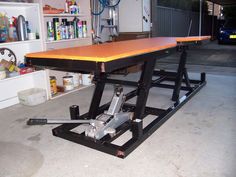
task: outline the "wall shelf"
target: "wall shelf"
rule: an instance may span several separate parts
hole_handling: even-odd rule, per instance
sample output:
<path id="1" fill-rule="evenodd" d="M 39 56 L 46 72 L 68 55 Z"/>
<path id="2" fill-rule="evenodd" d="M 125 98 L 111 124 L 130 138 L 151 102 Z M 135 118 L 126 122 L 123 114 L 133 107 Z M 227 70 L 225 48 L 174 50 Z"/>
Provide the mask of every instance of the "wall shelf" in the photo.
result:
<path id="1" fill-rule="evenodd" d="M 12 45 L 19 45 L 31 43 L 39 43 L 42 41 L 40 39 L 37 39 L 33 40 L 20 41 L 6 42 L 0 43 L 0 47 L 4 47 Z"/>
<path id="2" fill-rule="evenodd" d="M 94 84 L 90 84 L 92 85 L 81 85 L 77 87 L 70 91 L 64 92 L 59 92 L 55 95 L 52 96 L 51 99 L 55 99 L 68 94 L 81 90 L 87 88 L 94 86 Z"/>
<path id="3" fill-rule="evenodd" d="M 0 43 L 0 48 L 2 47 L 11 49 L 15 54 L 17 59 L 17 63 L 23 63 L 25 54 L 28 53 L 42 51 L 43 49 L 43 37 L 41 25 L 41 18 L 39 4 L 35 3 L 26 3 L 4 2 L 0 2 L 0 12 L 6 13 L 8 17 L 17 17 L 22 14 L 25 18 L 25 20 L 29 22 L 29 25 L 32 32 L 39 33 L 40 39 L 21 41 L 8 42 Z M 29 89 L 35 87 L 44 89 L 48 92 L 46 72 L 44 71 L 38 71 L 30 73 L 0 80 L 0 109 L 19 103 L 17 95 L 18 92 L 24 90 Z"/>
<path id="4" fill-rule="evenodd" d="M 45 89 L 47 91 L 47 95 L 49 95 L 47 87 L 47 79 L 46 81 L 47 76 L 45 71 L 43 70 L 41 71 L 37 71 L 30 73 L 13 77 L 0 80 L 0 91 L 1 89 L 0 96 L 0 109 L 19 103 L 18 97 L 17 94 L 20 91 L 36 87 Z"/>
<path id="5" fill-rule="evenodd" d="M 60 14 L 43 14 L 44 17 L 85 17 L 85 14 L 75 14 L 64 13 Z"/>
<path id="6" fill-rule="evenodd" d="M 81 38 L 67 39 L 63 40 L 51 41 L 46 41 L 46 44 L 56 43 L 65 42 L 69 42 L 78 41 L 78 42 L 82 40 L 87 40 L 91 38 L 89 37 L 85 37 L 87 38 Z"/>

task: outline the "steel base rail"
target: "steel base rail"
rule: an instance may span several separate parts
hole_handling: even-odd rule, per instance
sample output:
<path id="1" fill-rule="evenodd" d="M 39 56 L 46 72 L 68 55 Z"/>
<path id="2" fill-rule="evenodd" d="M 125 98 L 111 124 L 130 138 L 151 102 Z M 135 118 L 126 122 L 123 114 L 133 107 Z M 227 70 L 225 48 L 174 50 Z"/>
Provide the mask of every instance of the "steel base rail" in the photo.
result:
<path id="1" fill-rule="evenodd" d="M 190 99 L 206 84 L 205 77 L 205 73 L 201 73 L 201 78 L 195 86 L 183 96 L 176 101 L 172 106 L 165 110 L 156 108 L 145 107 L 144 116 L 146 117 L 141 117 L 141 119 L 136 119 L 126 123 L 123 125 L 117 128 L 117 132 L 115 137 L 106 136 L 100 140 L 96 140 L 90 137 L 86 137 L 84 133 L 78 134 L 72 130 L 82 124 L 64 124 L 60 126 L 53 129 L 53 135 L 76 143 L 98 150 L 102 152 L 116 156 L 122 158 L 124 158 L 134 150 L 154 132 L 163 124 L 179 109 Z M 132 138 L 128 140 L 122 145 L 118 145 L 111 143 L 127 131 L 132 131 Z M 149 115 L 156 115 L 155 119 L 144 128 L 143 127 L 143 120 Z M 136 105 L 124 104 L 124 110 L 135 111 Z M 109 103 L 107 103 L 99 108 L 98 114 L 103 111 L 108 107 Z M 79 117 L 84 120 L 89 114 L 85 114 Z M 136 95 L 132 92 L 133 96 Z M 197 82 L 195 79 L 195 83 Z"/>

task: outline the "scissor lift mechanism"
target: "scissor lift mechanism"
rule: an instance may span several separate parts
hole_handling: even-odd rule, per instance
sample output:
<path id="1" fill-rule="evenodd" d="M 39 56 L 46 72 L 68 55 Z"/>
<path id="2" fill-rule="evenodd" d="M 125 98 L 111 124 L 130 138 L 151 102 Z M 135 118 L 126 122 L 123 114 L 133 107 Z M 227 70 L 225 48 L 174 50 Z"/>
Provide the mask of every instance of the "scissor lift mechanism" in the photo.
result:
<path id="1" fill-rule="evenodd" d="M 199 80 L 189 80 L 186 67 L 186 57 L 187 59 L 186 45 L 179 45 L 177 50 L 181 50 L 180 59 L 177 72 L 169 72 L 162 70 L 154 70 L 157 57 L 169 54 L 176 49 L 174 48 L 156 53 L 149 53 L 145 55 L 138 56 L 143 64 L 140 78 L 138 82 L 120 80 L 110 79 L 107 73 L 99 72 L 95 72 L 95 78 L 94 76 L 95 86 L 94 95 L 93 95 L 89 111 L 83 115 L 80 116 L 78 106 L 70 106 L 71 122 L 50 122 L 53 123 L 63 123 L 63 124 L 53 129 L 52 131 L 55 136 L 104 152 L 121 158 L 125 158 L 130 153 L 146 139 L 167 120 L 194 95 L 206 84 L 205 73 L 201 73 Z M 102 96 L 104 90 L 105 84 L 117 84 L 131 86 L 135 86 L 134 90 L 124 95 L 125 100 L 122 106 L 122 112 L 132 112 L 132 119 L 126 121 L 117 127 L 115 129 L 115 133 L 111 137 L 109 133 L 99 138 L 95 138 L 87 135 L 85 131 L 81 133 L 74 132 L 73 129 L 84 123 L 90 123 L 90 119 L 95 120 L 100 115 L 109 110 L 110 102 L 99 107 Z M 148 107 L 146 106 L 149 90 L 152 87 L 158 87 L 170 89 L 173 89 L 173 93 L 171 99 L 173 100 L 173 104 L 167 109 L 163 109 L 152 107 Z M 127 131 L 131 131 L 133 136 L 122 145 L 117 145 L 112 142 Z M 143 121 L 148 115 L 152 115 L 156 118 L 143 129 Z M 137 96 L 136 104 L 129 104 L 127 101 Z M 180 98 L 180 90 L 185 91 L 185 95 Z M 165 81 L 171 82 L 174 84 L 166 84 Z M 158 76 L 158 79 L 153 79 L 153 76 Z M 186 83 L 184 87 L 182 83 Z"/>

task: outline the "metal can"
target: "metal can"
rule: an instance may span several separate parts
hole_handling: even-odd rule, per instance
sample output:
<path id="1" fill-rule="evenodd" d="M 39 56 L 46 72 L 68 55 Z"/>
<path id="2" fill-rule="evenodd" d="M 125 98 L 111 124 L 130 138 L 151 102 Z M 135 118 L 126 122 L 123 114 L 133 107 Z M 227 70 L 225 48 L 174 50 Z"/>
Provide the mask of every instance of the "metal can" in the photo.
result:
<path id="1" fill-rule="evenodd" d="M 57 90 L 56 77 L 54 76 L 50 76 L 50 83 L 51 91 L 51 95 L 53 95 L 57 94 Z"/>
<path id="2" fill-rule="evenodd" d="M 80 83 L 79 73 L 70 72 L 66 75 L 74 77 L 73 78 L 73 83 L 74 87 L 78 87 Z"/>
<path id="3" fill-rule="evenodd" d="M 60 34 L 60 29 L 59 18 L 53 18 L 54 32 L 54 40 L 60 40 L 61 39 Z"/>
<path id="4" fill-rule="evenodd" d="M 74 89 L 73 78 L 73 76 L 64 76 L 63 79 L 63 83 L 64 91 L 69 91 Z"/>
<path id="5" fill-rule="evenodd" d="M 54 29 L 53 22 L 49 21 L 47 23 L 47 37 L 48 41 L 53 41 L 54 39 Z"/>

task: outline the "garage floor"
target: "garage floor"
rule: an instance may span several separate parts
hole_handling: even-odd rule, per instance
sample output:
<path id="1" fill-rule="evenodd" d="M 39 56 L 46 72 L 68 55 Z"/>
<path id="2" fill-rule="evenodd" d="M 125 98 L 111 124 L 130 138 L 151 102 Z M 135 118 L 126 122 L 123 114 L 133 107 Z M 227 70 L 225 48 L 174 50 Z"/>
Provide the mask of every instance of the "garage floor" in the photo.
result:
<path id="1" fill-rule="evenodd" d="M 92 95 L 93 87 L 55 99 L 34 107 L 27 107 L 19 104 L 5 109 L 0 110 L 0 116 L 1 120 L 0 129 L 0 177 L 84 177 L 105 177 L 109 176 L 122 177 L 152 177 L 156 176 L 163 177 L 234 177 L 236 173 L 235 163 L 236 165 L 236 121 L 235 117 L 236 113 L 236 76 L 233 68 L 224 69 L 224 72 L 216 71 L 212 72 L 213 67 L 208 66 L 209 74 L 207 76 L 207 85 L 175 114 L 162 126 L 133 152 L 125 159 L 120 159 L 74 143 L 52 136 L 51 131 L 54 126 L 50 125 L 42 126 L 26 126 L 27 119 L 33 117 L 45 117 L 60 118 L 69 117 L 68 107 L 73 104 L 78 104 L 82 113 L 86 112 Z M 170 102 L 170 92 L 162 89 L 152 89 L 150 93 L 149 105 L 158 105 L 165 108 Z M 107 86 L 104 101 L 109 100 L 113 92 L 112 86 Z M 195 69 L 202 70 L 203 66 L 189 66 L 192 72 L 191 77 L 196 78 Z"/>

